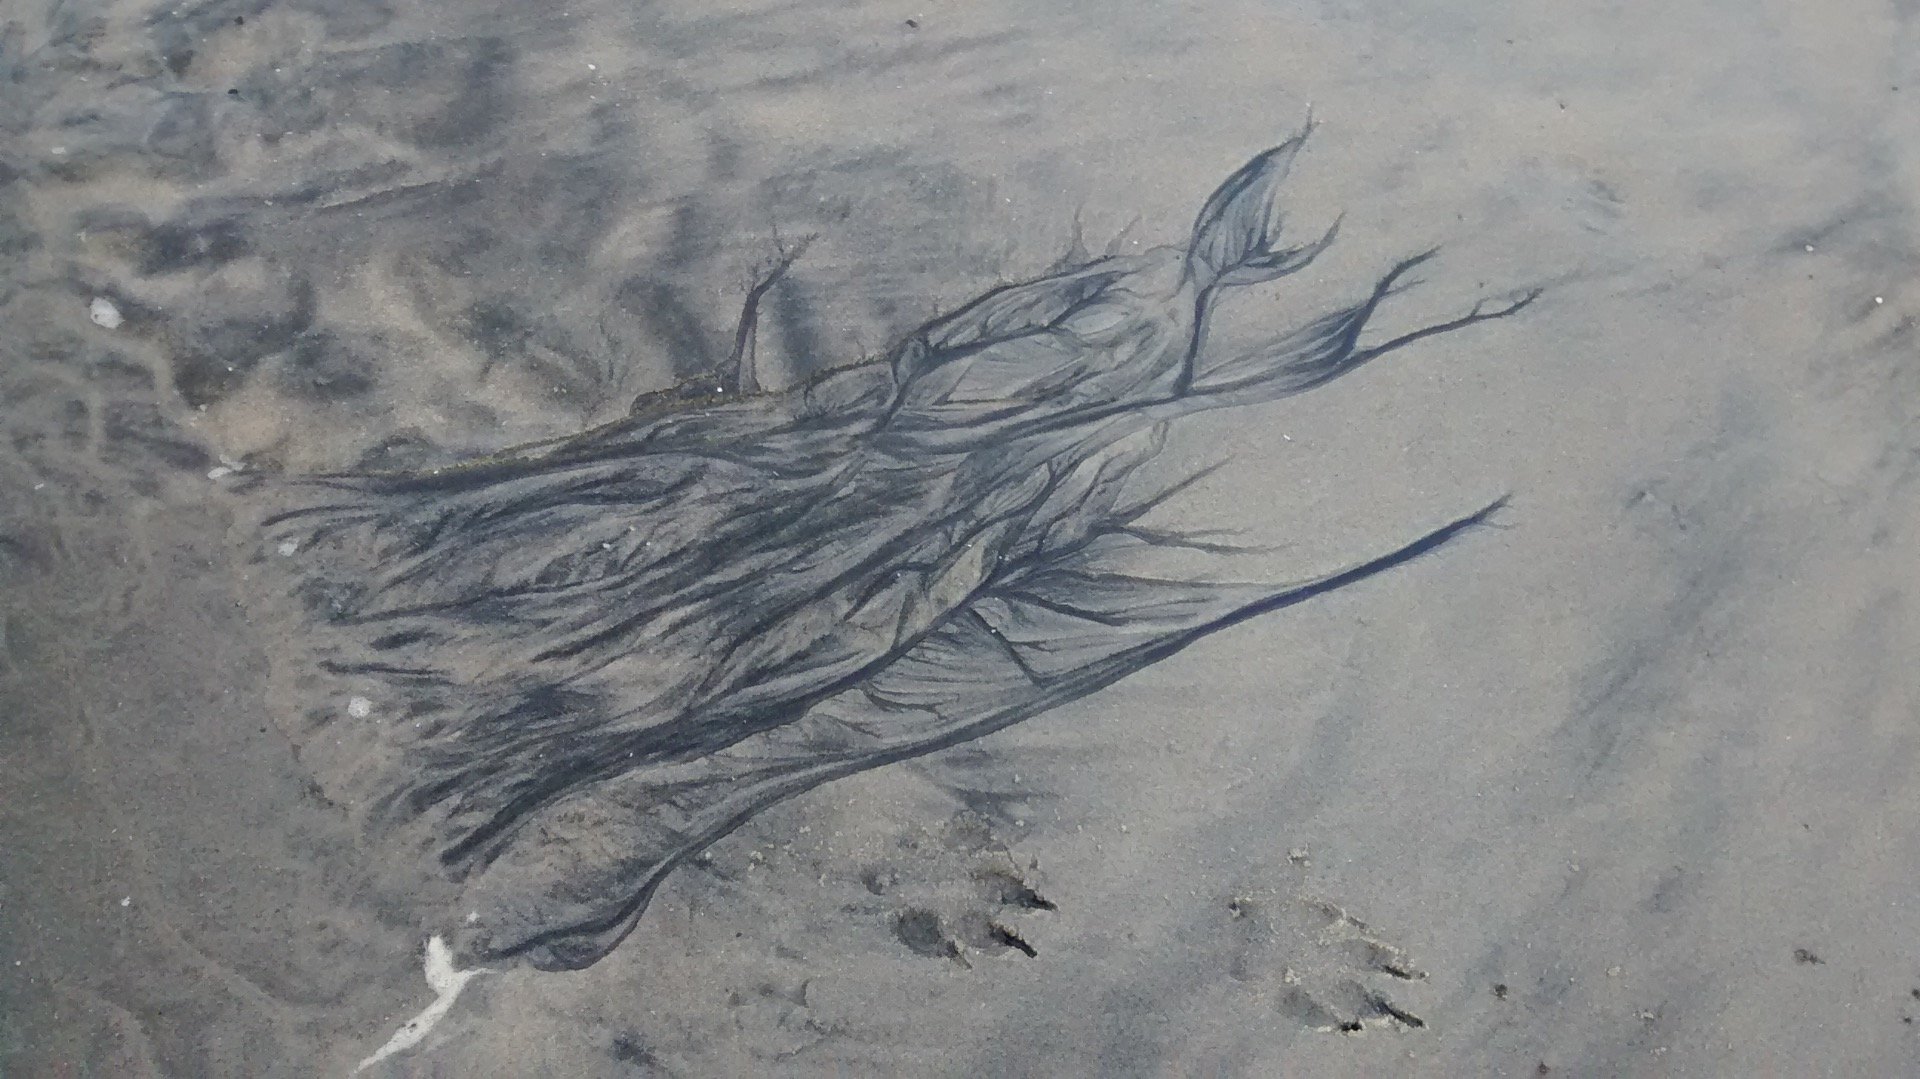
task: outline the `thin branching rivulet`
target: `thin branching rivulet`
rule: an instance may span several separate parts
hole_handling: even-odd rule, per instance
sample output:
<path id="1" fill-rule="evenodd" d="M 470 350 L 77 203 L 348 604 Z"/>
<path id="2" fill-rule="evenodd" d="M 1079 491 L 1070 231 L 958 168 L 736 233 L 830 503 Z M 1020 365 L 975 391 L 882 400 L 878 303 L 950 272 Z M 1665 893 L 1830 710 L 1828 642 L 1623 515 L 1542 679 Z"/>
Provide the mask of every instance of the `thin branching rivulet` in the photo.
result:
<path id="1" fill-rule="evenodd" d="M 916 330 L 883 359 L 839 369 L 786 392 L 760 392 L 753 371 L 751 298 L 732 364 L 698 393 L 643 398 L 630 418 L 570 439 L 455 468 L 416 473 L 330 475 L 275 481 L 271 497 L 292 500 L 265 521 L 262 567 L 292 577 L 311 665 L 330 687 L 296 735 L 324 790 L 359 812 L 372 840 L 429 860 L 464 890 L 445 927 L 462 962 L 578 968 L 604 957 L 637 922 L 657 885 L 675 866 L 772 803 L 830 780 L 975 738 L 1100 689 L 1220 629 L 1360 580 L 1433 550 L 1497 509 L 1486 505 L 1375 559 L 1307 583 L 1282 586 L 1199 582 L 1140 572 L 1141 559 L 1209 545 L 1150 526 L 1145 517 L 1172 492 L 1140 479 L 1172 420 L 1201 410 L 1271 401 L 1318 386 L 1419 339 L 1519 311 L 1535 293 L 1368 346 L 1359 339 L 1372 313 L 1431 252 L 1394 265 L 1363 298 L 1250 351 L 1209 348 L 1208 319 L 1223 291 L 1273 281 L 1306 267 L 1335 237 L 1284 247 L 1275 195 L 1307 132 L 1240 168 L 1203 205 L 1188 246 L 1091 260 L 989 294 Z"/>

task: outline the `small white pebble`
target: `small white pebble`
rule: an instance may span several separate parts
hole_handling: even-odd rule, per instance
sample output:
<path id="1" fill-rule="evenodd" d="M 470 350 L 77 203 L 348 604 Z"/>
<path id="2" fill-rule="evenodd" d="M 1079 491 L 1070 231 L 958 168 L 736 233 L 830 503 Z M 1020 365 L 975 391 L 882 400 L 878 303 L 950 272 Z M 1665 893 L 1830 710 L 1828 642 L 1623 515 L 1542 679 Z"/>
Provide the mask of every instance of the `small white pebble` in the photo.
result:
<path id="1" fill-rule="evenodd" d="M 94 297 L 89 306 L 89 318 L 94 324 L 109 330 L 117 329 L 125 321 L 117 306 L 105 297 Z"/>
<path id="2" fill-rule="evenodd" d="M 347 707 L 348 714 L 353 718 L 359 719 L 368 717 L 371 713 L 373 705 L 370 699 L 360 696 L 350 698 Z"/>
<path id="3" fill-rule="evenodd" d="M 1884 303 L 1884 298 L 1879 296 L 1874 297 L 1874 302 L 1876 305 L 1880 305 Z"/>
<path id="4" fill-rule="evenodd" d="M 131 901 L 131 896 L 126 896 L 120 901 L 120 905 L 124 908 L 130 907 Z"/>
<path id="5" fill-rule="evenodd" d="M 234 473 L 234 468 L 224 466 L 218 466 L 208 471 L 207 478 L 211 480 L 218 480 Z"/>
<path id="6" fill-rule="evenodd" d="M 597 67 L 594 63 L 589 63 L 586 65 L 589 71 L 597 71 Z"/>
<path id="7" fill-rule="evenodd" d="M 1815 250 L 1814 245 L 1808 243 L 1805 247 L 1805 251 L 1810 253 Z"/>
<path id="8" fill-rule="evenodd" d="M 277 547 L 278 554 L 284 557 L 289 557 L 295 554 L 298 549 L 298 541 L 290 539 L 281 542 Z"/>

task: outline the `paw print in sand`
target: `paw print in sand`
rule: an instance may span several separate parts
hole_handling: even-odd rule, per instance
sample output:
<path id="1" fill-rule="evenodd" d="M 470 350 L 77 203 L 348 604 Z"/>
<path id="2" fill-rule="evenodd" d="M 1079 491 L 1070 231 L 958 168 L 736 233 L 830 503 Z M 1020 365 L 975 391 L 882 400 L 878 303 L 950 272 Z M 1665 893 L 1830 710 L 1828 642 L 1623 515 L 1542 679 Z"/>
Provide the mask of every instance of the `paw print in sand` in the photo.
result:
<path id="1" fill-rule="evenodd" d="M 1017 929 L 1018 916 L 1029 911 L 1053 911 L 1058 907 L 1035 890 L 1024 875 L 1011 866 L 987 866 L 974 873 L 975 893 L 971 902 L 964 903 L 944 916 L 938 911 L 918 906 L 901 911 L 894 919 L 895 936 L 918 954 L 958 959 L 965 964 L 968 952 L 1001 955 L 1016 953 L 1033 959 L 1039 950 Z"/>
<path id="2" fill-rule="evenodd" d="M 1333 903 L 1300 895 L 1236 896 L 1225 905 L 1234 942 L 1230 975 L 1271 995 L 1278 1010 L 1315 1030 L 1355 1034 L 1374 1026 L 1411 1031 L 1426 1028 L 1426 1022 L 1394 998 L 1427 975 L 1415 968 L 1401 949 L 1381 939 L 1372 928 Z"/>
<path id="3" fill-rule="evenodd" d="M 923 956 L 954 959 L 968 965 L 969 954 L 1038 956 L 1038 950 L 1017 925 L 1028 912 L 1056 910 L 1056 904 L 1044 897 L 1010 861 L 1006 865 L 984 865 L 973 873 L 971 893 L 955 901 L 907 906 L 892 916 L 893 934 L 912 951 Z"/>
<path id="4" fill-rule="evenodd" d="M 991 823 L 971 814 L 960 815 L 932 842 L 908 843 L 912 855 L 869 866 L 860 879 L 867 892 L 881 901 L 874 907 L 886 911 L 893 938 L 917 955 L 969 963 L 973 955 L 1037 957 L 1038 949 L 1024 925 L 1034 914 L 1053 911 L 1057 905 L 1043 894 L 1037 860 L 1028 859 L 1024 867 L 992 832 Z"/>

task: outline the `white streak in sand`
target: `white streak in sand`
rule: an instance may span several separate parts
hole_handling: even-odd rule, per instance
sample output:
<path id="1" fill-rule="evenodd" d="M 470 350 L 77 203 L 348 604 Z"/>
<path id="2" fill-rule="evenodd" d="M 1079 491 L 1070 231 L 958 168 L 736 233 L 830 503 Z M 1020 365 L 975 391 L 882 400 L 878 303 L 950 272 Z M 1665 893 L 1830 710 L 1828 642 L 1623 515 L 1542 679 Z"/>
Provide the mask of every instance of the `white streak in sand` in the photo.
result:
<path id="1" fill-rule="evenodd" d="M 437 995 L 432 1004 L 404 1025 L 377 1051 L 360 1062 L 352 1074 L 357 1074 L 387 1058 L 410 1049 L 424 1040 L 436 1024 L 448 1013 L 466 984 L 473 978 L 488 971 L 481 969 L 456 970 L 452 964 L 452 954 L 444 940 L 437 934 L 428 939 L 425 950 L 424 973 L 429 986 Z"/>

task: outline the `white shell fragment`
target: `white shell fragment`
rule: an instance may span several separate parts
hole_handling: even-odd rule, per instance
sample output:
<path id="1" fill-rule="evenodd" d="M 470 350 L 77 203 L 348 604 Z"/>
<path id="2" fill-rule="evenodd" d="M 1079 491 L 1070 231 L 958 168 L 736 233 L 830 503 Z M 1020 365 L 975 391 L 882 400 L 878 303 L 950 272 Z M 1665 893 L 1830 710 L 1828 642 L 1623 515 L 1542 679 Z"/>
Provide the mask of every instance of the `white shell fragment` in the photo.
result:
<path id="1" fill-rule="evenodd" d="M 377 1051 L 363 1060 L 354 1070 L 355 1075 L 387 1058 L 419 1044 L 451 1008 L 466 983 L 474 977 L 487 971 L 483 969 L 456 970 L 453 966 L 451 950 L 439 935 L 429 937 L 426 947 L 424 973 L 429 986 L 436 994 L 436 999 L 424 1010 L 406 1023 Z"/>
<path id="2" fill-rule="evenodd" d="M 89 318 L 94 324 L 109 330 L 117 329 L 125 321 L 118 307 L 105 297 L 94 297 L 89 306 Z"/>

